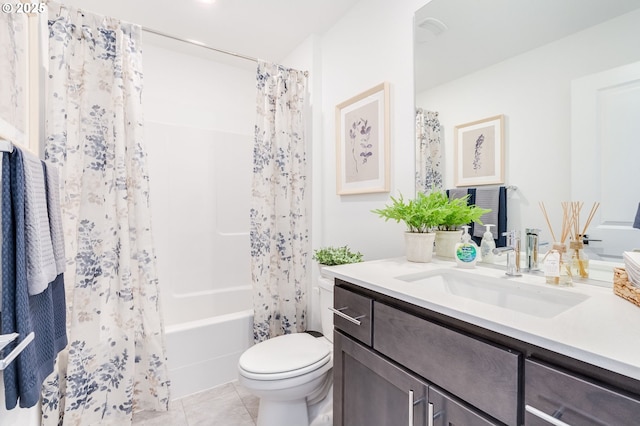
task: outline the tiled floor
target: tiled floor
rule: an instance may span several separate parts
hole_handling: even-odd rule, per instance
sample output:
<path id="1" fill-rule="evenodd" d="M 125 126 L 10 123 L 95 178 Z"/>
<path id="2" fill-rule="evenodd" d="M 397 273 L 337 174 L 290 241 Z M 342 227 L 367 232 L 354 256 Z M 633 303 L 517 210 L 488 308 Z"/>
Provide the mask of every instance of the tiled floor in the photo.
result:
<path id="1" fill-rule="evenodd" d="M 171 401 L 169 412 L 143 412 L 134 414 L 133 426 L 255 426 L 258 409 L 259 399 L 245 391 L 236 381 L 179 400 Z"/>

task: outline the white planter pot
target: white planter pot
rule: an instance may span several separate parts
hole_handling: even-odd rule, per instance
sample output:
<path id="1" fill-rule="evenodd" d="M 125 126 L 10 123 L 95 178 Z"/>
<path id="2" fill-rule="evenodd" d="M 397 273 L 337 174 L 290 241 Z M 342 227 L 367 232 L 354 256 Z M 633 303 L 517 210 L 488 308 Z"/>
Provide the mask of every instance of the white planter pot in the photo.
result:
<path id="1" fill-rule="evenodd" d="M 435 233 L 419 233 L 405 232 L 405 240 L 406 256 L 408 261 L 426 263 L 431 261 L 433 253 Z"/>
<path id="2" fill-rule="evenodd" d="M 462 231 L 458 230 L 456 231 L 435 231 L 435 252 L 437 256 L 441 257 L 455 259 L 455 245 L 461 241 Z"/>

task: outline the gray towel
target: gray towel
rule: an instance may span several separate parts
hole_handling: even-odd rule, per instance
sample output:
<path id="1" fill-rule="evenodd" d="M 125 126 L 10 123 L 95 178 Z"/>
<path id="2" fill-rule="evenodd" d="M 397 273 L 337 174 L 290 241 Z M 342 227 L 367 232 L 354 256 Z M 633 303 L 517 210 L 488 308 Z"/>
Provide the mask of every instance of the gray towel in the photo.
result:
<path id="1" fill-rule="evenodd" d="M 27 151 L 23 151 L 23 161 L 25 180 L 25 228 L 28 295 L 36 295 L 47 289 L 49 283 L 55 280 L 57 272 L 50 232 L 44 174 L 42 163 L 40 159 Z"/>
<path id="2" fill-rule="evenodd" d="M 64 272 L 66 267 L 66 261 L 62 223 L 60 197 L 60 184 L 58 168 L 55 165 L 45 162 L 46 178 L 47 199 L 50 231 L 55 262 L 58 275 Z"/>
<path id="3" fill-rule="evenodd" d="M 449 199 L 451 200 L 465 197 L 468 193 L 468 189 L 466 188 L 456 188 L 452 189 L 449 189 Z"/>
<path id="4" fill-rule="evenodd" d="M 495 225 L 492 230 L 493 239 L 498 239 L 498 235 L 497 231 L 498 225 L 499 202 L 500 188 L 498 187 L 493 187 L 491 188 L 476 188 L 475 205 L 478 207 L 486 209 L 491 209 L 491 212 L 483 214 L 480 219 L 483 224 L 491 224 Z M 475 225 L 473 235 L 475 237 L 482 237 L 486 231 L 484 226 Z"/>

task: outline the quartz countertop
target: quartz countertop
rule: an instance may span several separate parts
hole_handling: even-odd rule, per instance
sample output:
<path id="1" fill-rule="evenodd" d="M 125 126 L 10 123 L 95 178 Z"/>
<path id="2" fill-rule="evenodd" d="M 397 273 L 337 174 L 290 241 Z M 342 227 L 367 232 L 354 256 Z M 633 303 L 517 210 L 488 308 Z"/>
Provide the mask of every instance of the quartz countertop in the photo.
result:
<path id="1" fill-rule="evenodd" d="M 460 269 L 452 262 L 435 258 L 429 263 L 410 263 L 404 258 L 393 258 L 324 268 L 324 272 L 329 275 L 374 291 L 496 332 L 635 379 L 640 381 L 640 308 L 614 294 L 611 285 L 597 285 L 593 282 L 576 282 L 573 287 L 558 287 L 546 284 L 543 276 L 525 274 L 521 277 L 506 277 L 503 270 L 492 267 L 484 267 L 480 264 L 474 269 Z M 545 318 L 489 304 L 443 291 L 441 287 L 418 281 L 403 280 L 402 277 L 446 270 L 460 271 L 459 275 L 464 273 L 504 279 L 507 285 L 524 285 L 530 288 L 537 288 L 546 293 L 558 292 L 559 297 L 567 293 L 576 293 L 586 296 L 585 300 L 552 317 Z"/>

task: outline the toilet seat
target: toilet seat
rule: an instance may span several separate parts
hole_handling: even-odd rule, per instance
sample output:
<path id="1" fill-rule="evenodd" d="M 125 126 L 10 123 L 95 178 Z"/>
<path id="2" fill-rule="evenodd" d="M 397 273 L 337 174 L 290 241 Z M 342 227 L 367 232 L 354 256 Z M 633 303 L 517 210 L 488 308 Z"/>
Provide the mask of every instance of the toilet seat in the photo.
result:
<path id="1" fill-rule="evenodd" d="M 331 347 L 322 340 L 305 333 L 296 333 L 276 337 L 255 345 L 243 353 L 239 361 L 239 369 L 242 376 L 255 380 L 282 380 L 303 375 L 318 369 L 331 361 L 332 354 Z"/>

